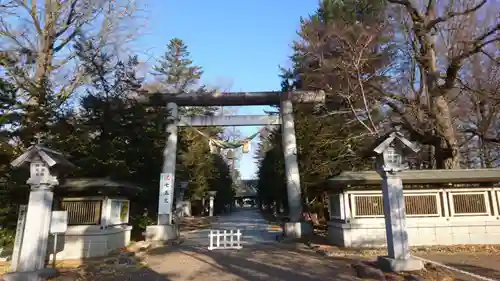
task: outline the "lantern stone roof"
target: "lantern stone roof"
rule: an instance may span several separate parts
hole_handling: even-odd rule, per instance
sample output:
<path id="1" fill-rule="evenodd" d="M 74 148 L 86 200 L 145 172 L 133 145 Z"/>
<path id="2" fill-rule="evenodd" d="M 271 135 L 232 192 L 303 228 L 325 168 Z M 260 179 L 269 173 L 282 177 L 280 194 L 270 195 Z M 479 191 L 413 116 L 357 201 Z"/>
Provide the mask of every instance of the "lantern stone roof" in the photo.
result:
<path id="1" fill-rule="evenodd" d="M 144 190 L 138 185 L 126 182 L 115 181 L 108 178 L 70 178 L 62 180 L 60 184 L 54 188 L 54 192 L 61 194 L 81 194 L 86 196 L 95 195 L 106 195 L 110 196 L 123 195 L 129 196 L 136 195 Z"/>
<path id="2" fill-rule="evenodd" d="M 29 147 L 24 153 L 10 163 L 13 167 L 18 168 L 26 165 L 30 163 L 39 157 L 50 167 L 56 166 L 70 167 L 74 167 L 74 165 L 66 159 L 66 158 L 62 153 L 38 144 Z"/>
<path id="3" fill-rule="evenodd" d="M 490 169 L 462 169 L 418 170 L 407 170 L 398 174 L 404 184 L 433 184 L 474 183 L 500 183 L 500 168 L 494 168 Z M 359 172 L 345 171 L 327 180 L 327 186 L 330 188 L 343 188 L 351 186 L 370 185 L 380 185 L 382 182 L 381 176 L 375 171 L 363 171 Z"/>
<path id="4" fill-rule="evenodd" d="M 387 133 L 377 138 L 374 142 L 364 154 L 365 157 L 369 157 L 379 155 L 383 153 L 394 141 L 400 141 L 404 146 L 404 150 L 408 150 L 416 153 L 421 149 L 414 143 L 407 139 L 401 131 L 400 125 L 396 127 Z"/>

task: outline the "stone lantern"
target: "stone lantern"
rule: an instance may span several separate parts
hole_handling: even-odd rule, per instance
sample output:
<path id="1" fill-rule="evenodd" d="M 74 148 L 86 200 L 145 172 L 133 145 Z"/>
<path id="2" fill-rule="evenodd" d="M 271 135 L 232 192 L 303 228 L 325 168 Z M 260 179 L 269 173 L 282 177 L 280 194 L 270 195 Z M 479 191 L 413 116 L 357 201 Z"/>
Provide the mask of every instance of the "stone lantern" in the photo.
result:
<path id="1" fill-rule="evenodd" d="M 208 191 L 209 199 L 209 216 L 213 216 L 214 208 L 214 201 L 217 191 Z"/>
<path id="2" fill-rule="evenodd" d="M 185 192 L 188 188 L 188 181 L 184 181 L 179 183 L 177 187 L 176 208 L 176 213 L 180 216 L 182 217 L 187 216 L 191 216 L 191 214 L 190 201 L 186 200 L 184 200 L 184 196 Z"/>
<path id="3" fill-rule="evenodd" d="M 37 144 L 30 147 L 20 156 L 10 163 L 15 168 L 27 167 L 30 171 L 30 176 L 26 183 L 30 185 L 31 191 L 30 192 L 25 226 L 23 235 L 18 263 L 16 267 L 19 272 L 33 272 L 44 268 L 47 251 L 47 244 L 51 220 L 53 196 L 52 188 L 58 184 L 58 174 L 75 166 L 66 159 L 62 153 Z"/>
<path id="4" fill-rule="evenodd" d="M 376 155 L 376 160 L 377 170 L 381 175 L 387 173 L 394 174 L 408 169 L 409 167 L 405 160 L 406 152 L 418 152 L 420 149 L 413 143 L 404 137 L 400 130 L 400 127 L 396 127 L 393 131 L 378 139 L 372 152 Z"/>
<path id="5" fill-rule="evenodd" d="M 413 143 L 404 137 L 400 130 L 400 126 L 377 140 L 371 152 L 371 154 L 376 156 L 376 168 L 382 179 L 382 189 L 388 253 L 388 257 L 379 257 L 378 261 L 382 267 L 398 272 L 401 271 L 414 271 L 422 269 L 423 265 L 422 261 L 411 257 L 406 226 L 405 205 L 402 180 L 397 174 L 409 168 L 404 158 L 408 152 L 418 152 L 419 148 Z"/>

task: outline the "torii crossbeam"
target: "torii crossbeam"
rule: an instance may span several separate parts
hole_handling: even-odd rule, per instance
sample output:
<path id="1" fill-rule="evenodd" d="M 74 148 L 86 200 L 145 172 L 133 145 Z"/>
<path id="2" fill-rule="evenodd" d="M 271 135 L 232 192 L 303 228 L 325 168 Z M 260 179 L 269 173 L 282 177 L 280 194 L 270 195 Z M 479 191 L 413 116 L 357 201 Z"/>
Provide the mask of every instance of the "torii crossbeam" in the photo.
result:
<path id="1" fill-rule="evenodd" d="M 168 103 L 174 103 L 180 106 L 248 106 L 271 105 L 280 105 L 283 99 L 289 99 L 295 103 L 323 103 L 325 100 L 325 92 L 306 91 L 282 92 L 275 91 L 259 92 L 225 92 L 203 93 L 151 93 L 143 91 L 139 93 L 137 100 L 144 103 L 159 105 L 164 105 Z"/>

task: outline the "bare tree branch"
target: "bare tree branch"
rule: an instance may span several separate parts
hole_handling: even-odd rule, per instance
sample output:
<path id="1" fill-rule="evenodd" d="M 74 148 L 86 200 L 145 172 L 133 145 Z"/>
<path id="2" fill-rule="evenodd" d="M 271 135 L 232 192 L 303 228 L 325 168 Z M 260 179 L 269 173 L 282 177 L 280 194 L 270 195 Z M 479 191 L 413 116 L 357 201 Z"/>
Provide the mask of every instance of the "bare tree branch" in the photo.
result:
<path id="1" fill-rule="evenodd" d="M 428 21 L 424 28 L 428 31 L 429 31 L 434 28 L 437 24 L 447 21 L 455 17 L 460 16 L 466 15 L 477 11 L 486 4 L 488 0 L 482 0 L 481 2 L 471 8 L 465 10 L 461 12 L 456 12 L 450 11 L 443 15 L 432 20 Z M 429 0 L 429 6 L 428 5 L 427 11 L 429 11 L 431 5 L 430 3 L 435 2 L 435 0 Z"/>

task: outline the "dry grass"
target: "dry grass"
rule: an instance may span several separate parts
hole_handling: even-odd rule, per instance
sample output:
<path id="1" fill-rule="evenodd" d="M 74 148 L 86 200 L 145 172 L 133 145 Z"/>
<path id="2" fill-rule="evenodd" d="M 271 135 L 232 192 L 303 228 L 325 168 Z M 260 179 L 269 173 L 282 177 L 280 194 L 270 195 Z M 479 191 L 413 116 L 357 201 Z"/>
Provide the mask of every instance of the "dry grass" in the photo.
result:
<path id="1" fill-rule="evenodd" d="M 0 262 L 0 275 L 4 274 L 5 273 L 10 271 L 10 262 Z"/>

